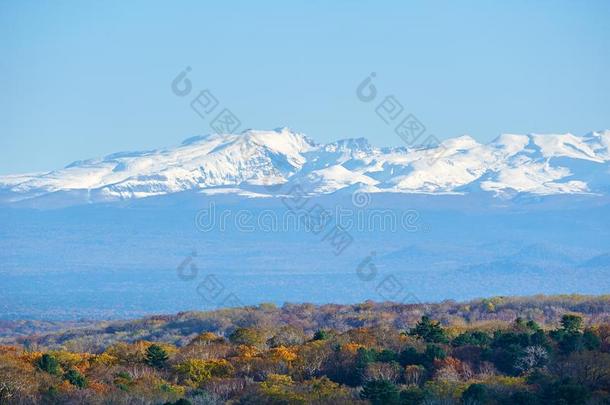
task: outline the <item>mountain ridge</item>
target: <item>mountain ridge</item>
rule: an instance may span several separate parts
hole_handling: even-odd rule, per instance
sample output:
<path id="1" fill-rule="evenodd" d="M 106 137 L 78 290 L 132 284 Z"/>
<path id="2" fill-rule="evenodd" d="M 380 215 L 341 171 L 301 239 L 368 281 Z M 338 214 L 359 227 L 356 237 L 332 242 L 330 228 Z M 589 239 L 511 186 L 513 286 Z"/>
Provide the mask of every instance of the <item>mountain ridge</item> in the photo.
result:
<path id="1" fill-rule="evenodd" d="M 448 139 L 433 147 L 374 147 L 364 138 L 348 138 L 329 143 L 317 143 L 305 135 L 286 128 L 270 130 L 247 130 L 239 134 L 211 134 L 187 138 L 179 146 L 138 152 L 117 152 L 101 158 L 75 161 L 61 169 L 48 172 L 0 176 L 0 204 L 18 204 L 33 199 L 49 197 L 60 200 L 65 196 L 66 205 L 119 201 L 191 191 L 235 194 L 251 197 L 276 197 L 281 194 L 274 186 L 285 184 L 300 184 L 308 195 L 330 194 L 342 190 L 360 190 L 369 193 L 436 194 L 471 194 L 477 192 L 489 193 L 498 198 L 511 199 L 524 195 L 540 196 L 559 195 L 608 195 L 610 190 L 610 130 L 591 132 L 583 136 L 569 134 L 503 134 L 485 145 L 466 135 Z"/>

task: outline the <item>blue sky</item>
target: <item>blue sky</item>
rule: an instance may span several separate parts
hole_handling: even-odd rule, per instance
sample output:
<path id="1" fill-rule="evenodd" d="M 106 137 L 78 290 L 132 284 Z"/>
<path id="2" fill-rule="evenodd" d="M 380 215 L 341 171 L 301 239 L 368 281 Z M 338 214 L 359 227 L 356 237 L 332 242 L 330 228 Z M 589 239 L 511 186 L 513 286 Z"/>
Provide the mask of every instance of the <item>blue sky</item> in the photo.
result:
<path id="1" fill-rule="evenodd" d="M 287 125 L 322 142 L 340 138 L 364 136 L 376 145 L 399 145 L 400 140 L 374 112 L 375 106 L 358 101 L 354 89 L 370 72 L 376 72 L 375 84 L 381 96 L 392 95 L 441 139 L 466 133 L 486 142 L 503 132 L 584 132 L 610 127 L 610 1 L 413 2 L 315 1 L 275 2 L 123 2 L 34 2 L 17 0 L 0 2 L 0 174 L 55 169 L 72 161 L 124 150 L 139 150 L 173 145 L 192 135 L 210 132 L 209 123 L 191 111 L 188 99 L 175 96 L 170 89 L 171 80 L 188 65 L 193 69 L 189 75 L 195 90 L 210 89 L 223 107 L 229 108 L 242 121 L 242 128 L 273 128 Z"/>

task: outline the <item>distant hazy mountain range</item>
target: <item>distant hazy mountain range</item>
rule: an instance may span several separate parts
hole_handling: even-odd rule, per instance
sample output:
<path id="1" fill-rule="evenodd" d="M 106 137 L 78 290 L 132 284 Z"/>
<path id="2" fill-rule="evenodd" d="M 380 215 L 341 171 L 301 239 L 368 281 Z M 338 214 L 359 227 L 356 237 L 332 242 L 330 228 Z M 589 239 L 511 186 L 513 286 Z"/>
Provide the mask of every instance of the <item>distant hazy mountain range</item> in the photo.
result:
<path id="1" fill-rule="evenodd" d="M 49 172 L 0 176 L 0 204 L 45 206 L 47 201 L 55 206 L 123 200 L 193 191 L 209 194 L 231 194 L 249 197 L 270 197 L 286 193 L 272 185 L 299 183 L 311 195 L 331 194 L 340 190 L 349 191 L 360 190 L 373 193 L 426 194 L 471 194 L 482 193 L 505 200 L 522 196 L 577 195 L 608 195 L 610 190 L 610 131 L 593 132 L 584 136 L 568 134 L 504 134 L 488 144 L 482 144 L 468 136 L 449 139 L 433 147 L 374 147 L 364 138 L 342 140 L 327 144 L 318 144 L 302 134 L 284 128 L 271 131 L 248 130 L 240 134 L 218 134 L 189 138 L 177 147 L 140 152 L 115 153 L 102 158 L 74 162 L 62 169 Z"/>
<path id="2" fill-rule="evenodd" d="M 272 131 L 247 131 L 238 135 L 212 135 L 190 138 L 178 147 L 153 151 L 113 154 L 104 158 L 76 162 L 53 172 L 0 177 L 0 319 L 63 319 L 127 317 L 223 306 L 228 295 L 244 304 L 296 302 L 358 302 L 366 299 L 403 301 L 464 300 L 483 296 L 576 293 L 595 294 L 610 293 L 610 130 L 586 135 L 503 135 L 485 146 L 466 136 L 448 140 L 433 148 L 377 148 L 362 139 L 350 139 L 322 145 L 287 129 Z M 333 221 L 343 224 L 353 241 L 339 256 L 326 231 L 318 233 L 290 227 L 288 200 L 279 197 L 290 194 L 298 184 L 308 196 L 304 210 L 318 206 L 333 212 Z M 176 273 L 182 265 L 197 276 L 186 281 Z M 373 277 L 364 279 L 358 275 L 366 268 Z M 269 229 L 269 218 L 281 226 Z M 205 294 L 213 286 L 214 300 Z"/>

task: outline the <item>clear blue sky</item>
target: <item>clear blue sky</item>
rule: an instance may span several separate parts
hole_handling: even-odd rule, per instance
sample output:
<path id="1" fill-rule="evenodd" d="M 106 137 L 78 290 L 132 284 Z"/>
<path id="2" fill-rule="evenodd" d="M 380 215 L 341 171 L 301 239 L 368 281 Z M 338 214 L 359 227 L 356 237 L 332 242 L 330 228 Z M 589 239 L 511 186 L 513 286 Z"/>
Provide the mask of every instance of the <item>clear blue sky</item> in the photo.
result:
<path id="1" fill-rule="evenodd" d="M 306 133 L 319 142 L 364 135 L 377 145 L 399 145 L 401 140 L 374 114 L 374 106 L 358 101 L 354 88 L 371 72 L 377 72 L 376 85 L 381 95 L 392 94 L 441 139 L 466 133 L 486 142 L 503 132 L 584 132 L 610 127 L 610 1 L 485 1 L 475 2 L 253 1 L 233 2 L 69 1 L 37 2 L 12 0 L 0 2 L 0 174 L 54 169 L 76 160 L 123 150 L 139 150 L 173 145 L 194 134 L 210 133 L 209 125 L 190 109 L 188 100 L 172 94 L 169 83 L 186 66 L 192 66 L 190 77 L 196 90 L 208 88 L 241 119 L 243 128 L 273 128 L 284 125 Z"/>

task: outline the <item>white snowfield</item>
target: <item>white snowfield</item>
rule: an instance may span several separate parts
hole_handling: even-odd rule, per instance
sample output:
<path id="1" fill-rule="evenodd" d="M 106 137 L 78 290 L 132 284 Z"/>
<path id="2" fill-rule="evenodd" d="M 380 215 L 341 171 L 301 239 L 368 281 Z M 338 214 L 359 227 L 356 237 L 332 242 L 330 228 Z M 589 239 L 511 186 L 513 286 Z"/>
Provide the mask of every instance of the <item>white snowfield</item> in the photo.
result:
<path id="1" fill-rule="evenodd" d="M 521 193 L 541 195 L 566 194 L 607 194 L 610 189 L 610 131 L 593 132 L 584 136 L 568 134 L 527 135 L 505 134 L 488 144 L 482 144 L 468 136 L 449 139 L 432 148 L 405 147 L 383 148 L 371 146 L 364 138 L 343 140 L 328 144 L 317 144 L 304 135 L 283 128 L 271 131 L 248 130 L 240 134 L 218 134 L 189 138 L 177 147 L 141 152 L 111 154 L 103 158 L 75 162 L 62 169 L 44 173 L 0 176 L 0 199 L 4 202 L 16 202 L 46 196 L 50 194 L 75 193 L 86 202 L 114 201 L 196 190 L 206 193 L 232 193 L 252 197 L 270 197 L 286 193 L 286 187 L 270 187 L 278 184 L 299 183 L 310 194 L 328 194 L 342 189 L 400 193 L 458 194 L 488 192 L 499 197 L 511 197 Z"/>

